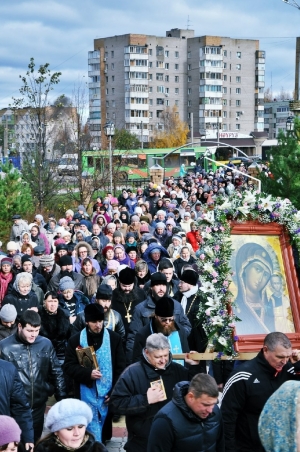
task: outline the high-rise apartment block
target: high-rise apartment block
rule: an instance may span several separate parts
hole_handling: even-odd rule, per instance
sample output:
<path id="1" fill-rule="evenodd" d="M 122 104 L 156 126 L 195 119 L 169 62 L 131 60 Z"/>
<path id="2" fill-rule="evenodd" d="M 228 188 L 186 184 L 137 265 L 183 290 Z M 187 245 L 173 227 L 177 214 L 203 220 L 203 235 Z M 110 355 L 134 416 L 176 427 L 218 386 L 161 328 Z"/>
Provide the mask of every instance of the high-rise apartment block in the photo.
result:
<path id="1" fill-rule="evenodd" d="M 264 104 L 265 51 L 259 50 L 259 41 L 212 36 L 194 37 L 194 30 L 173 29 L 166 32 L 166 37 L 161 37 L 137 34 L 129 34 L 98 39 L 94 39 L 94 49 L 88 56 L 90 82 L 89 87 L 90 129 L 93 136 L 95 148 L 101 148 L 101 130 L 107 121 L 113 121 L 117 128 L 124 128 L 137 135 L 141 142 L 150 142 L 155 131 L 163 128 L 161 113 L 167 108 L 175 107 L 180 118 L 190 124 L 193 116 L 193 133 L 213 137 L 217 130 L 246 134 L 251 132 L 264 130 Z"/>

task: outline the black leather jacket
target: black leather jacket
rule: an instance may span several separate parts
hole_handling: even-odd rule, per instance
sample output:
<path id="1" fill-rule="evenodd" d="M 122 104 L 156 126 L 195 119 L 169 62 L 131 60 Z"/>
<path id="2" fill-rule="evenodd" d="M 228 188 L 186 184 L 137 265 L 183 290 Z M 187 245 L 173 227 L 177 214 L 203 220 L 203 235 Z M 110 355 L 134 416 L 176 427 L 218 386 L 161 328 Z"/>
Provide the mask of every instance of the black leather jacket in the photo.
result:
<path id="1" fill-rule="evenodd" d="M 56 399 L 59 400 L 66 397 L 65 383 L 63 373 L 52 344 L 49 340 L 39 335 L 32 344 L 22 341 L 17 332 L 0 342 L 0 352 L 1 358 L 12 363 L 17 369 L 21 380 L 24 386 L 24 391 L 31 408 L 36 408 L 41 406 L 47 401 L 48 397 L 55 393 Z"/>
<path id="2" fill-rule="evenodd" d="M 121 336 L 123 344 L 125 341 L 125 329 L 122 318 L 119 312 L 112 309 L 109 315 L 105 313 L 104 320 L 104 326 L 109 329 L 117 333 Z M 84 311 L 77 315 L 75 322 L 73 324 L 71 335 L 73 335 L 80 332 L 86 327 Z"/>

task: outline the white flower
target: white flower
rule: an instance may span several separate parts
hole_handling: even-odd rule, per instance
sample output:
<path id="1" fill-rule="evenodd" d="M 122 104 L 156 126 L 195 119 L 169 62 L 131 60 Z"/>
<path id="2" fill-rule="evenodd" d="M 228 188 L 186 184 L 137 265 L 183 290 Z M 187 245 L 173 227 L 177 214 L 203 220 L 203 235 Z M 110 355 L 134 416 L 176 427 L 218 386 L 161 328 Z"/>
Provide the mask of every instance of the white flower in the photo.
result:
<path id="1" fill-rule="evenodd" d="M 201 234 L 202 238 L 210 240 L 211 238 L 212 240 L 212 236 L 211 234 L 204 231 L 202 232 L 201 230 Z"/>
<path id="2" fill-rule="evenodd" d="M 299 221 L 300 223 L 300 211 L 299 211 L 295 214 L 294 215 L 294 219 L 298 222 Z"/>
<path id="3" fill-rule="evenodd" d="M 215 220 L 214 215 L 214 211 L 209 211 L 211 212 L 203 213 L 202 215 L 202 219 L 212 224 Z"/>
<path id="4" fill-rule="evenodd" d="M 215 293 L 215 289 L 214 285 L 210 282 L 206 281 L 208 282 L 203 282 L 201 288 L 200 286 L 200 290 L 204 292 L 205 293 L 209 293 L 213 294 Z"/>
<path id="5" fill-rule="evenodd" d="M 243 202 L 249 204 L 255 204 L 256 198 L 254 194 L 250 191 L 246 191 L 244 196 L 243 198 Z"/>
<path id="6" fill-rule="evenodd" d="M 249 206 L 241 206 L 237 208 L 238 211 L 242 213 L 242 214 L 246 216 L 250 213 Z"/>
<path id="7" fill-rule="evenodd" d="M 217 207 L 221 210 L 229 210 L 232 206 L 232 205 L 229 201 L 225 200 L 225 202 L 219 206 Z"/>
<path id="8" fill-rule="evenodd" d="M 221 345 L 226 346 L 227 344 L 227 342 L 225 338 L 221 336 L 218 338 L 218 341 Z"/>
<path id="9" fill-rule="evenodd" d="M 273 209 L 273 205 L 276 203 L 273 201 L 271 201 L 271 195 L 270 195 L 266 198 L 260 198 L 260 202 L 262 205 L 264 211 L 269 210 L 271 213 Z"/>
<path id="10" fill-rule="evenodd" d="M 289 207 L 291 203 L 289 199 L 285 198 L 287 199 L 281 200 L 280 201 L 280 209 L 284 210 L 288 208 Z"/>
<path id="11" fill-rule="evenodd" d="M 212 325 L 217 325 L 221 326 L 223 325 L 223 321 L 222 317 L 218 316 L 213 316 L 215 317 L 211 317 Z"/>
<path id="12" fill-rule="evenodd" d="M 205 306 L 206 305 L 212 308 L 218 308 L 220 305 L 220 299 L 223 297 L 216 295 L 215 293 L 213 297 L 207 297 L 207 300 L 209 300 L 205 302 Z"/>
<path id="13" fill-rule="evenodd" d="M 207 262 L 209 263 L 205 263 L 203 267 L 203 270 L 206 272 L 210 273 L 214 272 L 214 269 L 211 263 Z"/>
<path id="14" fill-rule="evenodd" d="M 214 257 L 214 251 L 211 249 L 213 248 L 207 247 L 204 248 L 204 253 L 208 255 L 210 258 Z"/>

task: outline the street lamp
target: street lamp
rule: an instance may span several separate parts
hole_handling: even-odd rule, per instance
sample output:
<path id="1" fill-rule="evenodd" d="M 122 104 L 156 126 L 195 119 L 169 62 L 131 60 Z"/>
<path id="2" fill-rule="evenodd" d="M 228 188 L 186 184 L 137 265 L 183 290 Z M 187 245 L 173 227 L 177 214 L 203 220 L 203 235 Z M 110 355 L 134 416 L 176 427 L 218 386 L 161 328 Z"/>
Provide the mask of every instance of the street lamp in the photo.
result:
<path id="1" fill-rule="evenodd" d="M 110 187 L 110 192 L 112 193 L 113 188 L 112 177 L 112 155 L 111 140 L 115 133 L 115 127 L 114 123 L 110 122 L 107 122 L 104 126 L 104 131 L 106 136 L 109 137 L 109 167 Z"/>
<path id="2" fill-rule="evenodd" d="M 287 119 L 286 124 L 286 129 L 288 133 L 294 131 L 294 118 L 293 116 L 289 116 Z"/>

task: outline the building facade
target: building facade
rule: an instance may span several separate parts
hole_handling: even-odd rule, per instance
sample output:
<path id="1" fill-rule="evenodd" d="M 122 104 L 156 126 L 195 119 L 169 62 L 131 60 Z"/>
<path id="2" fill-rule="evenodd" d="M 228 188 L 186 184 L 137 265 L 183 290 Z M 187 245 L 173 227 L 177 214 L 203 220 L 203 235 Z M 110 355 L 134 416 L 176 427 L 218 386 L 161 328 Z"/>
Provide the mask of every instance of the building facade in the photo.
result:
<path id="1" fill-rule="evenodd" d="M 172 29 L 163 37 L 133 34 L 94 39 L 94 50 L 88 54 L 89 73 L 89 121 L 95 149 L 102 148 L 101 131 L 107 120 L 115 123 L 116 128 L 124 128 L 137 135 L 141 142 L 150 142 L 156 131 L 163 129 L 162 112 L 168 108 L 176 108 L 176 114 L 190 126 L 193 117 L 193 129 L 196 134 L 213 136 L 217 131 L 236 132 L 248 134 L 252 131 L 264 131 L 264 109 L 263 102 L 264 92 L 265 52 L 259 50 L 259 41 L 211 36 L 195 37 L 193 30 Z"/>
<path id="2" fill-rule="evenodd" d="M 290 101 L 288 100 L 278 101 L 274 100 L 273 102 L 269 102 L 265 103 L 264 108 L 264 124 L 265 132 L 267 132 L 269 139 L 274 139 L 278 137 L 279 130 L 286 133 L 286 123 L 289 116 L 293 116 L 293 112 L 290 109 Z"/>

